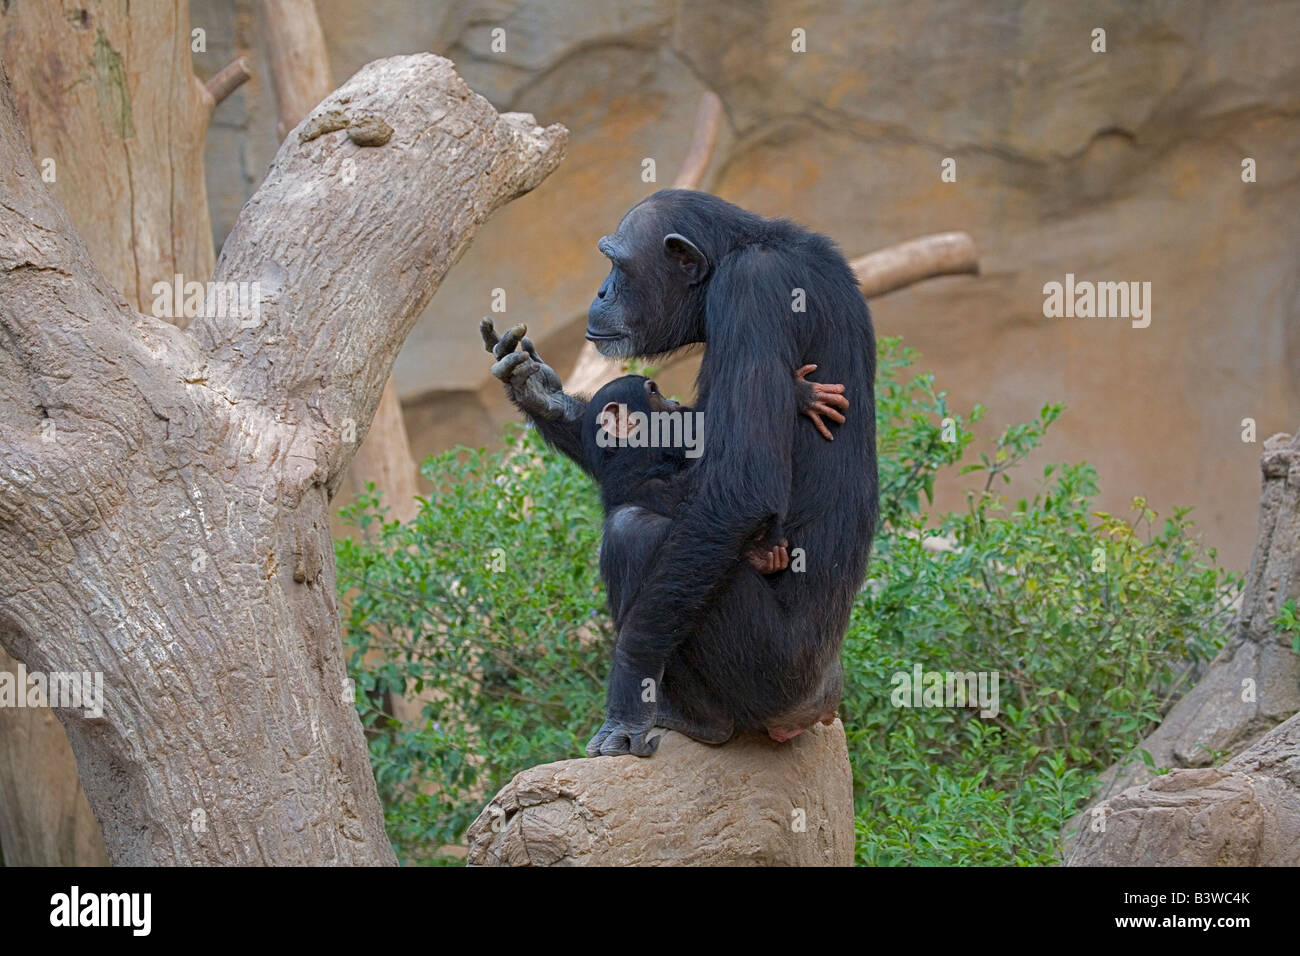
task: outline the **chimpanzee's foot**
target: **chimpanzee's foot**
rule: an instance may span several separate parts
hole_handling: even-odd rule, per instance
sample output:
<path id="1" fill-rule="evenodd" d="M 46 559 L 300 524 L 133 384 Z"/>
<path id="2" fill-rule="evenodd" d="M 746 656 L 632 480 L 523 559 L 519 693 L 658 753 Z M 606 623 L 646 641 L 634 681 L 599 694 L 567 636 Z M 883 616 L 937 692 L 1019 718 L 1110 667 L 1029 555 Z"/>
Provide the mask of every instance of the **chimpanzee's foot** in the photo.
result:
<path id="1" fill-rule="evenodd" d="M 609 718 L 586 746 L 586 754 L 592 757 L 631 754 L 644 757 L 652 756 L 658 748 L 660 735 L 649 736 L 653 725 L 642 728 Z"/>

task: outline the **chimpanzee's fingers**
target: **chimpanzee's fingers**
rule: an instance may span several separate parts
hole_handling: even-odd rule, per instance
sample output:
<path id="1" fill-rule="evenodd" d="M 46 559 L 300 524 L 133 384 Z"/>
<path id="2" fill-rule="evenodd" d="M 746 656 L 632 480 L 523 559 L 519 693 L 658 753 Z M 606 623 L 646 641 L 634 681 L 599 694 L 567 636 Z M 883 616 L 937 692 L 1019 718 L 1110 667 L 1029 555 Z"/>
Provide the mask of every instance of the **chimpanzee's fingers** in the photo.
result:
<path id="1" fill-rule="evenodd" d="M 492 319 L 488 317 L 484 317 L 480 322 L 479 329 L 487 351 L 492 352 L 500 340 L 496 333 Z"/>
<path id="2" fill-rule="evenodd" d="M 531 358 L 524 352 L 511 352 L 492 366 L 490 370 L 493 375 L 504 382 L 509 382 L 513 377 L 518 367 L 526 363 L 531 363 Z"/>
<path id="3" fill-rule="evenodd" d="M 509 329 L 500 339 L 493 351 L 496 358 L 500 359 L 514 352 L 520 340 L 525 336 L 527 329 L 526 325 L 520 324 Z"/>
<path id="4" fill-rule="evenodd" d="M 799 368 L 795 373 L 796 378 L 803 379 L 806 375 L 810 374 L 817 369 L 818 366 L 814 364 L 808 364 Z M 817 383 L 809 383 L 814 385 L 815 388 Z"/>
<path id="5" fill-rule="evenodd" d="M 810 408 L 803 413 L 812 420 L 816 428 L 823 438 L 829 441 L 834 441 L 833 437 L 826 425 L 822 421 L 817 411 Z"/>
<path id="6" fill-rule="evenodd" d="M 839 394 L 844 393 L 846 389 L 844 385 L 836 383 L 831 384 L 823 383 L 809 383 L 818 394 Z"/>
<path id="7" fill-rule="evenodd" d="M 820 402 L 816 402 L 813 406 L 812 410 L 825 416 L 838 423 L 843 424 L 846 419 L 842 413 Z"/>
<path id="8" fill-rule="evenodd" d="M 525 337 L 521 340 L 520 347 L 528 354 L 539 364 L 545 364 L 540 358 L 537 353 L 534 345 L 529 338 Z"/>

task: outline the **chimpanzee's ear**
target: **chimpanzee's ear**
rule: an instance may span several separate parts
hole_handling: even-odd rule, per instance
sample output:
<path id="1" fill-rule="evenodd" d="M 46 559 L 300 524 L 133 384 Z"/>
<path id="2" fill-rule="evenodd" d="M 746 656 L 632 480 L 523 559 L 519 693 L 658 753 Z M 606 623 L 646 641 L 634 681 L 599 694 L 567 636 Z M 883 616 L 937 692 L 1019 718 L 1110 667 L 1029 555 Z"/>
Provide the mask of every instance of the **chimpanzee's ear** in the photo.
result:
<path id="1" fill-rule="evenodd" d="M 679 265 L 692 284 L 698 283 L 708 276 L 710 265 L 706 257 L 696 245 L 680 234 L 673 233 L 665 236 L 663 243 L 664 250 L 667 256 Z"/>
<path id="2" fill-rule="evenodd" d="M 626 439 L 630 430 L 626 406 L 616 402 L 609 402 L 602 409 L 597 419 L 598 425 L 605 432 L 615 438 Z"/>

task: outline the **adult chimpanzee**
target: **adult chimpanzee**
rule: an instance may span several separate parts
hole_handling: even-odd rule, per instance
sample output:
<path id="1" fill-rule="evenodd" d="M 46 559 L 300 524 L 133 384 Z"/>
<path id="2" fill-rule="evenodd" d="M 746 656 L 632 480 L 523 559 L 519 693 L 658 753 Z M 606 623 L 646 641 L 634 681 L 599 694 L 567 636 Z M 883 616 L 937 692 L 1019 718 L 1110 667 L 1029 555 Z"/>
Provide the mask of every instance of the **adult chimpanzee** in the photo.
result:
<path id="1" fill-rule="evenodd" d="M 688 491 L 621 620 L 607 692 L 607 719 L 587 747 L 588 754 L 654 753 L 654 726 L 673 728 L 705 742 L 723 742 L 739 731 L 758 731 L 783 740 L 834 714 L 842 686 L 839 651 L 856 592 L 865 574 L 878 509 L 874 414 L 875 341 L 869 314 L 848 264 L 829 239 L 784 220 L 764 219 L 708 194 L 668 189 L 637 203 L 597 246 L 613 264 L 589 311 L 587 336 L 607 357 L 656 356 L 692 343 L 707 344 L 697 382 L 697 407 L 704 415 L 707 450 L 687 472 Z M 512 330 L 496 345 L 493 372 L 551 445 L 580 461 L 585 402 L 562 392 L 558 376 L 529 349 L 515 351 L 522 335 Z M 789 372 L 813 358 L 863 406 L 838 427 L 833 445 L 796 424 L 796 390 Z M 765 577 L 754 574 L 740 556 L 784 539 L 807 552 L 806 571 Z"/>
<path id="2" fill-rule="evenodd" d="M 616 628 L 644 579 L 644 571 L 666 534 L 688 488 L 686 470 L 703 437 L 703 429 L 695 427 L 696 411 L 662 395 L 653 379 L 629 374 L 602 386 L 587 405 L 581 435 L 584 456 L 580 462 L 600 486 L 605 513 L 600 566 Z M 804 377 L 817 367 L 809 364 L 795 372 L 798 412 L 810 418 L 825 438 L 833 439 L 820 415 L 841 423 L 846 421 L 840 410 L 848 407 L 843 385 L 808 382 Z M 757 573 L 773 574 L 789 567 L 788 542 L 783 539 L 766 548 L 754 546 L 742 556 Z M 498 344 L 489 319 L 483 333 L 490 348 Z"/>

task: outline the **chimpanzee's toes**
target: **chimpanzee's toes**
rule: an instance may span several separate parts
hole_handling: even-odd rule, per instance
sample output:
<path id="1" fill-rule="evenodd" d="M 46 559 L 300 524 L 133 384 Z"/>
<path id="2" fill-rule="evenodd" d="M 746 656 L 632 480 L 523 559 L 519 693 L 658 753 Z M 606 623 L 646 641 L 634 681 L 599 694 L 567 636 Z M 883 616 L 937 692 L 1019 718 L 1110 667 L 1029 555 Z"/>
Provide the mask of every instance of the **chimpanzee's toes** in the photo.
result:
<path id="1" fill-rule="evenodd" d="M 628 755 L 631 751 L 631 739 L 625 734 L 616 732 L 609 735 L 600 749 L 600 756 Z"/>
<path id="2" fill-rule="evenodd" d="M 630 752 L 640 757 L 650 757 L 657 751 L 663 733 L 652 736 L 648 732 L 636 735 L 631 740 Z"/>
<path id="3" fill-rule="evenodd" d="M 610 731 L 602 727 L 602 729 L 590 740 L 585 749 L 587 756 L 594 757 L 601 755 L 601 749 L 607 739 L 610 735 Z"/>
<path id="4" fill-rule="evenodd" d="M 632 754 L 643 757 L 652 756 L 657 750 L 661 734 L 651 735 L 652 727 L 642 728 L 615 720 L 606 720 L 600 729 L 587 745 L 586 752 L 588 756 L 611 756 Z"/>

